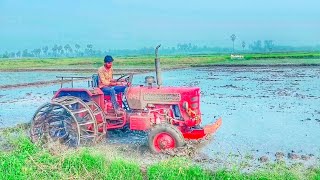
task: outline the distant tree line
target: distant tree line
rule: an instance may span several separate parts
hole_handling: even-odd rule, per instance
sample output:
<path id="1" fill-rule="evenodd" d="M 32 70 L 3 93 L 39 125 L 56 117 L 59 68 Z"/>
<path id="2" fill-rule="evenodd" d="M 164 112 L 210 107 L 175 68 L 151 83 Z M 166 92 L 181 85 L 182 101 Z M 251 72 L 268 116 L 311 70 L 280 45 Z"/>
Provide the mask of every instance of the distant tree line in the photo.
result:
<path id="1" fill-rule="evenodd" d="M 22 51 L 12 52 L 6 52 L 1 56 L 4 58 L 11 58 L 32 57 L 39 57 L 37 58 L 44 57 L 85 57 L 98 56 L 102 54 L 103 52 L 99 50 L 94 50 L 92 44 L 89 44 L 82 48 L 79 44 L 75 44 L 74 46 L 68 45 L 70 44 L 62 45 L 58 45 L 56 44 L 52 47 L 46 46 L 39 48 L 38 48 L 31 50 L 26 49 Z"/>
<path id="2" fill-rule="evenodd" d="M 250 44 L 249 45 L 247 51 L 245 48 L 247 45 L 245 41 L 241 41 L 242 52 L 255 53 L 261 53 L 281 52 L 300 51 L 320 51 L 320 44 L 316 46 L 301 46 L 297 47 L 291 46 L 287 46 L 275 45 L 274 41 L 272 40 L 263 40 L 265 41 L 259 40 L 255 40 L 257 41 L 254 41 Z M 233 33 L 230 37 L 231 40 L 233 45 L 232 53 L 235 53 L 235 47 L 234 45 L 237 38 L 238 37 L 234 34 Z M 239 52 L 240 54 L 241 52 L 241 51 Z"/>
<path id="3" fill-rule="evenodd" d="M 7 52 L 7 51 L 2 54 L 0 54 L 0 58 L 24 58 L 28 57 L 43 58 L 72 57 L 100 57 L 108 54 L 121 56 L 124 55 L 149 55 L 154 54 L 154 47 L 145 47 L 138 49 L 114 49 L 104 50 L 104 51 L 95 49 L 93 45 L 89 44 L 82 46 L 78 44 L 70 45 L 71 44 L 59 45 L 55 44 L 53 47 L 45 46 L 38 48 L 32 50 L 26 49 L 22 51 L 12 52 Z M 230 37 L 232 41 L 232 47 L 219 47 L 199 46 L 194 44 L 188 43 L 180 43 L 175 47 L 161 47 L 161 54 L 168 55 L 190 54 L 194 54 L 229 53 L 251 53 L 274 52 L 303 51 L 320 51 L 320 45 L 316 46 L 305 46 L 301 47 L 285 46 L 276 45 L 273 40 L 263 40 L 265 41 L 257 40 L 248 45 L 245 41 L 241 41 L 241 47 L 238 49 L 235 48 L 235 42 L 237 37 L 234 33 Z"/>

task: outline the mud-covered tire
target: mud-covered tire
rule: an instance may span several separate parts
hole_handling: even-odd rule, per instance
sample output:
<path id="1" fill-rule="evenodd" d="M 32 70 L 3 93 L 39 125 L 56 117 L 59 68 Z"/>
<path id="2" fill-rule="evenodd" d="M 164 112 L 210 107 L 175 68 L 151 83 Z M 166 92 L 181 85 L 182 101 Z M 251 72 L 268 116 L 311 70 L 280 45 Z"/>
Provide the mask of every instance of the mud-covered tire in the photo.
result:
<path id="1" fill-rule="evenodd" d="M 185 145 L 185 141 L 181 132 L 178 128 L 170 124 L 159 124 L 161 125 L 157 125 L 153 128 L 151 130 L 148 135 L 148 143 L 150 150 L 154 153 L 158 153 L 164 150 L 168 149 L 172 149 L 183 146 Z"/>

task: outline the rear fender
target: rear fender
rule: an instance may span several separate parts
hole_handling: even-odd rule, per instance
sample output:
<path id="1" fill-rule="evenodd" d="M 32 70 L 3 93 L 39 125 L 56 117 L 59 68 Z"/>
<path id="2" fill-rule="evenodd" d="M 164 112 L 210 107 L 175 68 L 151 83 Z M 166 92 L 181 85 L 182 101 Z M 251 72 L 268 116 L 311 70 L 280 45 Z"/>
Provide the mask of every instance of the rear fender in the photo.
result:
<path id="1" fill-rule="evenodd" d="M 89 89 L 77 88 L 60 88 L 55 94 L 53 98 L 56 98 L 66 96 L 70 96 L 77 97 L 86 102 L 91 101 L 93 96 L 96 95 L 101 95 L 104 93 L 99 89 L 98 88 L 91 91 L 87 90 Z"/>

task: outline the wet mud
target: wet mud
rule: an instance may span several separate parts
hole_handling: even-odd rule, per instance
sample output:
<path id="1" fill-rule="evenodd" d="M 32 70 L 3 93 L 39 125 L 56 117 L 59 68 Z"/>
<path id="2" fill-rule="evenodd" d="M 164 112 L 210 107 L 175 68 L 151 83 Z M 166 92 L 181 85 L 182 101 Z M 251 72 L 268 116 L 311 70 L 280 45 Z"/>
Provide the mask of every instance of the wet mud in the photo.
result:
<path id="1" fill-rule="evenodd" d="M 320 135 L 319 131 L 320 123 L 320 68 L 311 66 L 293 67 L 280 67 L 274 66 L 270 67 L 206 67 L 166 71 L 162 73 L 165 86 L 197 86 L 201 88 L 201 108 L 203 124 L 211 123 L 220 116 L 224 120 L 221 127 L 213 137 L 200 141 L 202 142 L 189 141 L 185 147 L 180 148 L 155 155 L 150 152 L 146 144 L 147 134 L 143 132 L 135 132 L 118 130 L 109 132 L 105 142 L 97 146 L 98 149 L 117 149 L 117 153 L 141 159 L 145 164 L 175 156 L 190 157 L 194 162 L 210 168 L 225 167 L 232 167 L 236 162 L 248 169 L 254 168 L 266 163 L 272 162 L 283 161 L 290 163 L 303 163 L 311 166 L 317 164 L 320 151 Z M 60 84 L 40 84 L 36 86 L 0 90 L 0 121 L 6 127 L 21 123 L 29 122 L 38 107 L 52 98 L 52 92 L 60 88 Z M 133 76 L 135 85 L 144 84 L 144 77 L 148 75 L 155 75 L 155 73 L 146 73 Z M 76 82 L 74 87 L 86 87 L 86 82 Z"/>

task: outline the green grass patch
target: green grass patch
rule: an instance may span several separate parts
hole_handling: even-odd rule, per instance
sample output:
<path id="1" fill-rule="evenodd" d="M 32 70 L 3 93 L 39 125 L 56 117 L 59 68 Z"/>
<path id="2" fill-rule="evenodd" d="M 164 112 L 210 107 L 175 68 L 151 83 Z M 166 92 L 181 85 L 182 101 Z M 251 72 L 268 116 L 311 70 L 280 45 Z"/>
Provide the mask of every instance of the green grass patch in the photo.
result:
<path id="1" fill-rule="evenodd" d="M 288 58 L 286 59 L 249 59 L 237 60 L 233 60 L 229 59 L 223 62 L 224 65 L 280 65 L 278 64 L 285 65 L 320 65 L 320 59 L 292 59 Z M 212 63 L 215 64 L 221 64 L 219 63 Z"/>
<path id="2" fill-rule="evenodd" d="M 5 152 L 0 152 L 0 179 L 13 179 L 11 180 L 20 179 L 143 179 L 142 173 L 140 170 L 140 166 L 136 163 L 123 160 L 116 160 L 110 161 L 100 153 L 90 151 L 87 149 L 83 149 L 76 151 L 70 150 L 62 154 L 54 155 L 46 150 L 38 147 L 34 144 L 25 136 L 20 136 L 15 139 L 10 141 L 13 150 Z"/>
<path id="3" fill-rule="evenodd" d="M 0 179 L 22 179 L 26 178 L 28 173 L 28 169 L 27 162 L 28 158 L 39 152 L 39 148 L 34 145 L 30 140 L 25 137 L 18 136 L 17 139 L 10 141 L 13 149 L 12 152 L 2 152 L 0 155 Z"/>
<path id="4" fill-rule="evenodd" d="M 124 160 L 114 160 L 108 165 L 107 172 L 105 178 L 108 179 L 119 180 L 123 179 L 138 180 L 143 179 L 143 175 L 138 164 L 133 162 L 129 162 Z"/>
<path id="5" fill-rule="evenodd" d="M 313 64 L 320 64 L 320 52 L 291 52 L 287 53 L 276 53 L 254 54 L 243 54 L 245 59 L 231 60 L 229 54 L 187 55 L 169 56 L 161 56 L 161 64 L 163 68 L 180 67 L 185 67 L 201 65 L 215 65 L 219 64 L 250 65 L 267 64 L 265 65 L 280 64 L 304 64 L 308 65 Z M 51 69 L 62 68 L 66 69 L 71 68 L 75 69 L 78 68 L 90 68 L 95 69 L 103 65 L 103 57 L 98 58 L 50 58 L 44 59 L 40 58 L 24 59 L 0 59 L 0 70 L 28 69 L 47 68 Z M 115 57 L 114 66 L 116 68 L 154 68 L 154 56 L 129 56 L 127 57 Z"/>
<path id="6" fill-rule="evenodd" d="M 207 171 L 185 159 L 179 159 L 173 159 L 151 166 L 148 170 L 148 175 L 149 179 L 166 179 L 170 180 L 181 179 L 210 179 L 225 180 L 238 179 L 236 180 L 257 179 L 272 180 L 277 179 L 281 180 L 282 179 L 288 179 L 292 180 L 299 179 L 299 175 L 296 174 L 295 171 L 282 164 L 275 164 L 268 166 L 268 168 L 251 173 L 241 173 L 240 169 L 230 170 L 219 170 L 214 172 L 210 171 Z"/>
<path id="7" fill-rule="evenodd" d="M 101 178 L 105 172 L 106 168 L 104 167 L 106 167 L 105 163 L 106 163 L 105 157 L 101 155 L 96 155 L 91 153 L 87 150 L 84 150 L 80 152 L 76 152 L 67 156 L 64 160 L 62 164 L 62 169 L 67 173 L 78 175 L 85 174 L 89 172 L 91 172 L 97 176 Z"/>
<path id="8" fill-rule="evenodd" d="M 319 59 L 320 57 L 320 52 L 289 52 L 285 53 L 267 53 L 259 54 L 261 53 L 253 54 L 246 54 L 245 57 L 247 59 L 266 59 L 264 58 L 271 59 Z"/>
<path id="9" fill-rule="evenodd" d="M 213 177 L 211 173 L 206 171 L 195 165 L 191 165 L 191 164 L 188 160 L 184 159 L 179 159 L 175 158 L 158 164 L 152 165 L 152 166 L 148 168 L 147 174 L 150 180 L 151 179 L 165 179 L 169 180 L 182 179 L 212 179 Z"/>
<path id="10" fill-rule="evenodd" d="M 311 171 L 310 169 L 309 175 L 309 179 L 316 180 L 320 180 L 320 169 L 312 169 Z"/>
<path id="11" fill-rule="evenodd" d="M 245 173 L 239 169 L 227 170 L 226 169 L 214 171 L 206 170 L 185 158 L 170 158 L 167 160 L 153 164 L 146 168 L 143 168 L 136 162 L 120 158 L 111 159 L 104 155 L 100 152 L 91 148 L 81 148 L 78 150 L 69 149 L 62 153 L 54 154 L 33 144 L 26 136 L 17 136 L 15 140 L 11 140 L 12 151 L 0 152 L 0 179 L 51 179 L 124 179 L 175 179 L 241 179 L 261 179 L 265 180 L 284 179 L 303 179 L 320 180 L 320 168 L 308 170 L 299 165 L 289 166 L 282 162 L 269 164 L 253 172 Z"/>

